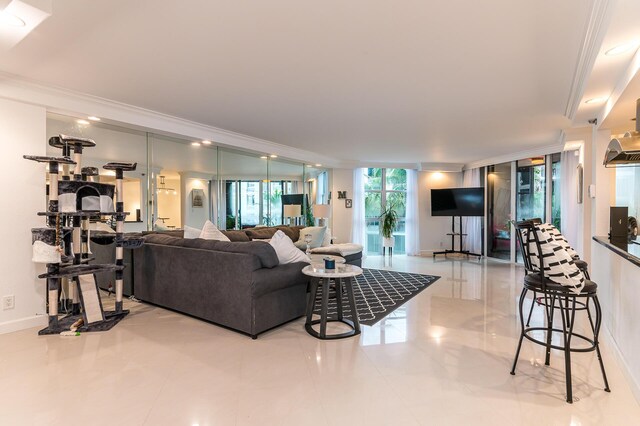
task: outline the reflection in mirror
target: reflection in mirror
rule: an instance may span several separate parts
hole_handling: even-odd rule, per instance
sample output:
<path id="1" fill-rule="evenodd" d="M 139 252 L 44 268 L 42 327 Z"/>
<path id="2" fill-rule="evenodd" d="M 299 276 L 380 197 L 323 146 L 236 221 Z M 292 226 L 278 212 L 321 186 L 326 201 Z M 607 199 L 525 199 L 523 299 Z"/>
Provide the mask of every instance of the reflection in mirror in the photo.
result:
<path id="1" fill-rule="evenodd" d="M 308 203 L 305 207 L 305 217 L 307 226 L 311 226 L 315 225 L 322 226 L 329 226 L 330 222 L 330 212 L 329 203 L 331 202 L 329 189 L 330 187 L 330 170 L 319 166 L 309 164 L 305 166 L 305 194 L 307 195 Z"/>
<path id="2" fill-rule="evenodd" d="M 129 212 L 125 224 L 125 232 L 129 232 L 146 230 L 146 213 L 144 207 L 147 202 L 147 180 L 146 175 L 147 141 L 145 132 L 125 128 L 100 122 L 90 122 L 59 114 L 47 113 L 47 138 L 61 134 L 89 138 L 96 142 L 96 146 L 83 150 L 82 161 L 82 167 L 96 167 L 100 173 L 94 180 L 104 183 L 115 184 L 115 172 L 102 169 L 105 164 L 112 161 L 138 162 L 136 171 L 126 173 L 124 180 L 124 211 Z M 47 155 L 61 155 L 60 149 L 52 147 L 47 144 Z M 66 165 L 62 172 L 68 176 L 72 173 Z"/>
<path id="3" fill-rule="evenodd" d="M 220 229 L 244 229 L 267 224 L 269 220 L 269 205 L 265 203 L 264 193 L 268 193 L 268 156 L 221 148 L 218 152 L 219 172 L 216 188 L 219 195 L 218 200 L 218 225 Z"/>
<path id="4" fill-rule="evenodd" d="M 272 226 L 281 225 L 286 225 L 300 223 L 302 219 L 303 206 L 302 205 L 303 196 L 304 169 L 302 163 L 281 159 L 273 159 L 269 158 L 268 176 L 269 184 L 268 193 L 264 193 L 265 203 L 268 207 L 268 224 Z"/>
<path id="5" fill-rule="evenodd" d="M 198 143 L 191 139 L 186 139 L 154 134 L 149 134 L 151 156 L 152 210 L 152 222 L 154 230 L 162 230 L 182 228 L 186 226 L 201 229 L 207 219 L 215 222 L 216 212 L 216 194 L 214 190 L 214 185 L 217 173 L 217 147 Z"/>

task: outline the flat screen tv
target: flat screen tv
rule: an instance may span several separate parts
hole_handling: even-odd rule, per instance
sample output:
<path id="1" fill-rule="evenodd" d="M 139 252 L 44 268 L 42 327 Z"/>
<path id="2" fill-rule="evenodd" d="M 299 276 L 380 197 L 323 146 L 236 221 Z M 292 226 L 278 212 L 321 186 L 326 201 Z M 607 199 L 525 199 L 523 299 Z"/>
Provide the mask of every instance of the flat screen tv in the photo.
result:
<path id="1" fill-rule="evenodd" d="M 479 187 L 475 188 L 466 188 L 434 189 L 431 190 L 431 209 L 432 216 L 484 216 L 484 188 Z"/>
<path id="2" fill-rule="evenodd" d="M 306 194 L 283 194 L 281 197 L 283 206 L 284 205 L 298 205 L 303 206 L 305 195 Z"/>

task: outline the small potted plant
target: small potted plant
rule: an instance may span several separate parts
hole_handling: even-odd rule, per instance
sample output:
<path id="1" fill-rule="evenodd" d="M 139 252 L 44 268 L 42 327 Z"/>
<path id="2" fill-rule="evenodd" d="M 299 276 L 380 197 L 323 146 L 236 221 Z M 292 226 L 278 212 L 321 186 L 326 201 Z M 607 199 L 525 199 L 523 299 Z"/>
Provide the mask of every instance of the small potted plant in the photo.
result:
<path id="1" fill-rule="evenodd" d="M 398 216 L 396 211 L 393 205 L 391 205 L 385 209 L 379 217 L 380 223 L 380 229 L 383 239 L 383 256 L 384 254 L 385 248 L 389 248 L 390 255 L 395 244 L 395 236 L 394 238 L 393 233 L 398 223 Z"/>

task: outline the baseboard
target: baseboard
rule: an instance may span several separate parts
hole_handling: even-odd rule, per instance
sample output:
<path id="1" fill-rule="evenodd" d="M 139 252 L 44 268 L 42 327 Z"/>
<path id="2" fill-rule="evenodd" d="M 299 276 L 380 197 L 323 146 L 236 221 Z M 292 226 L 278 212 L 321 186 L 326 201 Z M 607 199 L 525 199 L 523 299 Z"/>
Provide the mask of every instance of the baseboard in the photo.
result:
<path id="1" fill-rule="evenodd" d="M 611 351 L 615 357 L 626 379 L 637 402 L 640 404 L 640 384 L 633 376 L 617 344 L 607 328 L 603 327 L 600 334 L 602 342 L 606 343 L 607 347 L 612 349 Z"/>
<path id="2" fill-rule="evenodd" d="M 46 315 L 37 315 L 28 317 L 10 321 L 0 323 L 0 334 L 4 334 L 22 330 L 35 327 L 45 327 L 48 321 Z"/>

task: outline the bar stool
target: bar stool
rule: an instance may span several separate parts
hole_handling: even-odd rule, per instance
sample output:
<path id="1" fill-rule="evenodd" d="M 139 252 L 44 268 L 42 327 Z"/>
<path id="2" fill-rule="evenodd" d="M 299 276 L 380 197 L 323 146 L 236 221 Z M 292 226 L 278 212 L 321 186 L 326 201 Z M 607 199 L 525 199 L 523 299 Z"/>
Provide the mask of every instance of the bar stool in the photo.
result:
<path id="1" fill-rule="evenodd" d="M 579 256 L 573 256 L 573 260 L 575 264 L 580 270 L 584 275 L 587 280 L 590 280 L 590 276 L 588 270 L 588 263 L 585 261 L 580 259 Z M 533 297 L 533 302 L 531 305 L 527 319 L 526 325 L 529 326 L 534 307 L 537 303 L 539 306 L 543 306 L 545 302 L 542 297 L 538 297 L 536 292 L 534 290 Z M 586 304 L 577 300 L 578 310 L 583 310 L 588 309 Z M 535 225 L 542 224 L 542 219 L 538 218 L 534 218 L 529 220 Z"/>
<path id="2" fill-rule="evenodd" d="M 568 287 L 553 282 L 544 275 L 546 261 L 536 229 L 536 225 L 531 221 L 516 222 L 517 237 L 522 251 L 526 272 L 523 289 L 519 301 L 519 315 L 521 326 L 521 332 L 512 368 L 510 374 L 514 375 L 523 340 L 525 338 L 535 343 L 546 347 L 545 365 L 550 365 L 550 357 L 551 349 L 564 351 L 565 361 L 566 389 L 567 394 L 566 401 L 572 404 L 571 352 L 587 352 L 596 351 L 604 382 L 606 392 L 610 392 L 607 378 L 599 346 L 598 338 L 602 319 L 602 313 L 597 294 L 597 284 L 587 279 L 581 292 L 577 294 Z M 546 327 L 530 327 L 525 324 L 523 312 L 524 301 L 528 291 L 543 294 L 546 323 Z M 575 319 L 578 303 L 583 303 L 587 313 L 593 338 L 574 332 Z M 536 246 L 539 262 L 539 267 L 535 266 L 530 248 L 532 242 Z M 562 333 L 562 345 L 552 345 L 552 333 Z M 554 328 L 554 314 L 558 309 L 562 322 L 562 328 Z M 585 347 L 571 347 L 574 337 L 589 344 Z M 534 338 L 533 333 L 540 331 L 546 332 L 545 341 Z M 589 308 L 589 301 L 593 301 L 595 312 L 595 323 Z"/>

